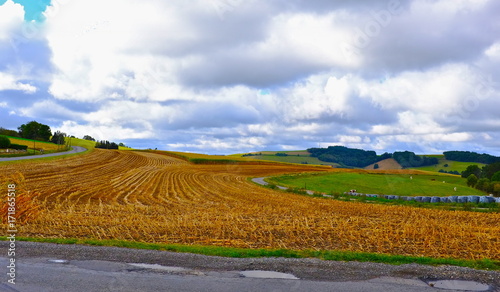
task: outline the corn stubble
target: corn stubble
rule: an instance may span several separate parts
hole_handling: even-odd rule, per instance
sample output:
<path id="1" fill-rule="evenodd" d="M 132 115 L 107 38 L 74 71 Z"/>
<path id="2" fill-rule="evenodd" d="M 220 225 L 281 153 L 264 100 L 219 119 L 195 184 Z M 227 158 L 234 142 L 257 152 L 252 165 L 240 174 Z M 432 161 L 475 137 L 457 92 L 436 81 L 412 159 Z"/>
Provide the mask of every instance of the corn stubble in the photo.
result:
<path id="1" fill-rule="evenodd" d="M 96 150 L 90 154 L 48 162 L 33 162 L 0 166 L 0 181 L 11 181 L 21 174 L 19 193 L 33 194 L 27 212 L 31 218 L 19 227 L 18 236 L 111 239 L 153 242 L 210 245 L 252 248 L 273 248 L 360 251 L 406 255 L 471 259 L 500 259 L 500 214 L 421 209 L 401 206 L 391 206 L 313 198 L 280 192 L 260 187 L 247 181 L 248 176 L 265 176 L 318 170 L 306 166 L 254 165 L 193 165 L 179 159 L 154 153 Z M 7 229 L 2 223 L 2 233 Z"/>

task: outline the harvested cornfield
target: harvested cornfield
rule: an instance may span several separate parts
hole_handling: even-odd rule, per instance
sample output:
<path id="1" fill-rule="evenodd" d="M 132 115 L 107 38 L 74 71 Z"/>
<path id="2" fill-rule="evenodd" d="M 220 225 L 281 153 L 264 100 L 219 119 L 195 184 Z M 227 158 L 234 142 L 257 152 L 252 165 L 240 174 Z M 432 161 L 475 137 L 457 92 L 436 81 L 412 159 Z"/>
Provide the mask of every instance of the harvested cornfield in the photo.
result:
<path id="1" fill-rule="evenodd" d="M 36 194 L 32 199 L 37 210 L 36 215 L 19 227 L 18 236 L 113 239 L 154 242 L 211 245 L 253 248 L 276 248 L 363 251 L 407 255 L 472 259 L 500 259 L 500 214 L 444 211 L 340 201 L 296 195 L 264 188 L 249 182 L 248 178 L 290 173 L 327 170 L 298 165 L 191 164 L 181 159 L 156 153 L 125 151 L 96 150 L 88 154 L 47 162 L 31 162 L 11 164 L 0 164 L 0 180 L 6 182 L 22 175 L 26 180 L 16 182 L 23 185 L 19 190 Z M 3 223 L 2 232 L 6 231 Z"/>

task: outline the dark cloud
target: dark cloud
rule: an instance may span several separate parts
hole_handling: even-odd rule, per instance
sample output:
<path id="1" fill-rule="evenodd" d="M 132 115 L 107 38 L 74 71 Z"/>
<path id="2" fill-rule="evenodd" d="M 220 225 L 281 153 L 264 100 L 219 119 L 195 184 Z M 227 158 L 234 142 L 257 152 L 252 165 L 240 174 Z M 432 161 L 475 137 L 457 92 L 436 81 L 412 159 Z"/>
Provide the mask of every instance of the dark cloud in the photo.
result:
<path id="1" fill-rule="evenodd" d="M 277 86 L 289 83 L 306 77 L 316 72 L 327 69 L 327 67 L 316 64 L 306 60 L 297 60 L 291 61 L 293 58 L 285 53 L 280 56 L 269 56 L 254 54 L 248 50 L 242 49 L 242 51 L 219 52 L 213 55 L 209 56 L 199 63 L 193 66 L 185 68 L 180 74 L 181 78 L 186 86 L 191 86 L 214 87 L 223 86 L 246 85 L 251 87 L 262 88 Z"/>
<path id="2" fill-rule="evenodd" d="M 177 107 L 176 109 L 180 114 L 175 121 L 174 121 L 167 126 L 169 128 L 181 129 L 192 128 L 198 129 L 209 128 L 216 128 L 220 127 L 227 128 L 231 128 L 241 124 L 249 124 L 261 122 L 258 111 L 251 106 L 214 102 L 198 102 L 196 103 L 186 104 L 181 107 Z"/>
<path id="3" fill-rule="evenodd" d="M 367 21 L 366 25 L 355 32 L 362 36 L 364 41 L 362 46 L 358 46 L 358 53 L 362 54 L 367 59 L 367 66 L 373 70 L 389 70 L 394 73 L 406 70 L 424 70 L 444 64 L 458 62 L 470 62 L 476 60 L 486 49 L 497 41 L 496 33 L 498 29 L 494 15 L 498 15 L 500 11 L 498 7 L 492 7 L 493 11 L 486 8 L 478 13 L 459 13 L 449 16 L 443 16 L 444 19 L 440 19 L 440 13 L 434 12 L 429 12 L 426 21 L 422 21 L 421 15 L 414 16 L 406 13 L 396 16 L 386 23 L 377 22 L 375 18 Z M 378 23 L 379 33 L 370 35 L 369 23 Z"/>
<path id="4" fill-rule="evenodd" d="M 309 0 L 311 1 L 303 0 L 282 0 L 278 1 L 275 1 L 277 6 L 283 7 L 291 11 L 300 12 L 328 13 L 335 10 L 344 10 L 356 13 L 374 11 L 386 9 L 390 6 L 394 6 L 403 9 L 409 5 L 413 1 L 403 0 L 389 0 L 383 1 L 361 0 L 356 1 L 342 0 L 330 1 L 332 0 Z"/>

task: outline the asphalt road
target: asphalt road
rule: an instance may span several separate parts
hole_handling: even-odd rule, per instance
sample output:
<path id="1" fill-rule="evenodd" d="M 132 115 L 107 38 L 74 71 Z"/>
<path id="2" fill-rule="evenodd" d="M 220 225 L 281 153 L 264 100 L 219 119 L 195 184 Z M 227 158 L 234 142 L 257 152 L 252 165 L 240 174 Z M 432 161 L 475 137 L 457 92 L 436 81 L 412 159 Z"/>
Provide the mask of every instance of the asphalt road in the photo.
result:
<path id="1" fill-rule="evenodd" d="M 87 150 L 86 148 L 78 146 L 72 146 L 73 149 L 69 151 L 54 153 L 38 155 L 27 156 L 15 157 L 4 158 L 0 158 L 0 162 L 5 161 L 15 161 L 19 160 L 36 159 L 47 157 L 59 156 L 83 152 Z"/>
<path id="2" fill-rule="evenodd" d="M 394 266 L 385 264 L 323 261 L 314 259 L 294 259 L 272 258 L 246 259 L 226 258 L 148 250 L 142 250 L 108 247 L 95 247 L 79 245 L 63 245 L 21 242 L 16 242 L 15 285 L 7 283 L 9 259 L 6 252 L 0 258 L 0 265 L 4 270 L 1 274 L 3 278 L 0 285 L 0 291 L 196 291 L 360 291 L 409 292 L 440 291 L 460 291 L 458 290 L 443 290 L 431 287 L 427 283 L 426 279 L 454 279 L 473 280 L 491 285 L 487 291 L 494 291 L 500 282 L 500 273 L 453 267 L 434 267 L 415 265 Z M 286 273 L 269 275 L 275 277 L 296 277 L 299 279 L 245 277 L 241 272 L 259 270 Z M 8 251 L 8 243 L 0 241 L 0 250 Z"/>

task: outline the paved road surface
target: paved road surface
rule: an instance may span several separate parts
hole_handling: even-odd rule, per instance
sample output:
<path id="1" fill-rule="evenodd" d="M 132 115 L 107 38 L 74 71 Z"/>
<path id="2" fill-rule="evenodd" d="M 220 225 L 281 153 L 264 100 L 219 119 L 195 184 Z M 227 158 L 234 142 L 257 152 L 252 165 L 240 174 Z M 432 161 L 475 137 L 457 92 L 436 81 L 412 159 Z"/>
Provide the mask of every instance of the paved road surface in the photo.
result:
<path id="1" fill-rule="evenodd" d="M 0 162 L 5 161 L 28 160 L 26 159 L 36 159 L 45 157 L 49 157 L 65 155 L 70 154 L 83 152 L 87 150 L 86 148 L 78 146 L 72 146 L 73 149 L 69 151 L 54 153 L 38 155 L 27 156 L 17 157 L 4 158 L 0 158 Z"/>
<path id="2" fill-rule="evenodd" d="M 499 281 L 499 273 L 451 267 L 431 267 L 415 265 L 393 266 L 383 264 L 331 262 L 309 259 L 281 259 L 277 258 L 243 259 L 225 258 L 147 250 L 141 250 L 107 247 L 94 247 L 78 245 L 63 245 L 16 242 L 16 285 L 7 284 L 7 272 L 8 258 L 0 256 L 0 267 L 6 271 L 1 273 L 0 291 L 78 291 L 234 291 L 353 291 L 414 292 L 437 291 L 458 291 L 456 290 L 442 290 L 430 287 L 427 283 L 418 278 L 422 277 L 467 277 L 488 280 L 490 285 Z M 242 271 L 255 270 L 278 271 L 300 279 L 271 278 L 273 279 L 243 277 Z M 8 250 L 7 242 L 0 242 L 0 250 Z M 495 291 L 492 286 L 488 291 Z M 59 262 L 53 260 L 64 260 Z"/>

